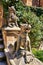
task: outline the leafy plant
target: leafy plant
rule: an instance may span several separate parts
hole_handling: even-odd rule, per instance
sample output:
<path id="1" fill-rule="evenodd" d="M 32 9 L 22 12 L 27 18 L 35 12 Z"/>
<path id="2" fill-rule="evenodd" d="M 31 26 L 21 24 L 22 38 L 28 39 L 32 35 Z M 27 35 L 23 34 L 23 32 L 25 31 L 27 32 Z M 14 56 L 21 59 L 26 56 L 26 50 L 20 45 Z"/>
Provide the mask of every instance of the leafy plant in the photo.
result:
<path id="1" fill-rule="evenodd" d="M 37 58 L 41 61 L 43 62 L 43 50 L 38 50 L 34 48 L 33 47 L 32 51 L 36 58 Z"/>

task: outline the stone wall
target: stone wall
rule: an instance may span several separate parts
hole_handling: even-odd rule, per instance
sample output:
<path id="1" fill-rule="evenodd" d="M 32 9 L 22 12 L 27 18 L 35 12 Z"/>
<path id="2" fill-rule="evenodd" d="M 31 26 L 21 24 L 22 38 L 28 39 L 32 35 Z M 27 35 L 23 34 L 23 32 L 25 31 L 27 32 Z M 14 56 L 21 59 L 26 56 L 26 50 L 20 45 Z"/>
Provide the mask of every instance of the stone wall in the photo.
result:
<path id="1" fill-rule="evenodd" d="M 43 7 L 43 0 L 22 0 L 25 5 L 30 6 L 39 6 Z"/>
<path id="2" fill-rule="evenodd" d="M 24 4 L 28 6 L 32 6 L 32 0 L 22 0 Z"/>
<path id="3" fill-rule="evenodd" d="M 43 0 L 40 0 L 40 6 L 43 7 Z"/>
<path id="4" fill-rule="evenodd" d="M 27 0 L 22 0 L 25 5 L 27 2 Z"/>
<path id="5" fill-rule="evenodd" d="M 3 7 L 4 6 L 0 5 L 0 29 L 2 27 L 3 17 Z"/>
<path id="6" fill-rule="evenodd" d="M 32 0 L 27 0 L 26 6 L 27 5 L 32 6 Z"/>
<path id="7" fill-rule="evenodd" d="M 32 0 L 32 6 L 39 6 L 39 0 Z"/>

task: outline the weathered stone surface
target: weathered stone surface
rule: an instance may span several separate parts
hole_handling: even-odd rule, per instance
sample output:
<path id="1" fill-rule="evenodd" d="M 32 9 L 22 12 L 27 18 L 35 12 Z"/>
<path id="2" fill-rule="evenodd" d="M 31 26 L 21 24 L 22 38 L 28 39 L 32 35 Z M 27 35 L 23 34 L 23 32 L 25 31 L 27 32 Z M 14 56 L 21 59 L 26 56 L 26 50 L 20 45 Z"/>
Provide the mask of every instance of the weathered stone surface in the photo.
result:
<path id="1" fill-rule="evenodd" d="M 32 6 L 39 6 L 40 4 L 39 5 L 39 0 L 32 0 Z"/>
<path id="2" fill-rule="evenodd" d="M 20 19 L 16 16 L 16 8 L 15 10 L 14 6 L 10 6 L 12 7 L 8 7 L 9 14 L 8 17 L 8 25 L 9 27 L 13 27 L 14 25 L 18 27 L 18 23 L 16 22 Z"/>
<path id="3" fill-rule="evenodd" d="M 27 59 L 28 61 L 30 62 L 26 64 L 24 61 L 24 57 L 18 58 L 20 59 L 15 58 L 14 61 L 16 65 L 43 65 L 43 63 L 32 55 L 30 52 L 27 52 L 27 56 L 28 54 Z"/>
<path id="4" fill-rule="evenodd" d="M 43 7 L 43 0 L 22 0 L 25 5 L 30 6 L 39 6 Z"/>
<path id="5" fill-rule="evenodd" d="M 35 58 L 33 54 L 27 51 L 26 50 L 27 55 L 26 53 L 27 57 L 26 56 L 28 63 L 26 64 L 23 56 L 19 57 L 20 58 L 15 57 L 14 59 L 8 59 L 12 65 L 43 65 L 43 63 L 39 60 L 36 58 Z M 7 57 L 9 58 L 8 55 Z"/>
<path id="6" fill-rule="evenodd" d="M 27 61 L 30 63 L 25 64 L 28 65 L 43 65 L 43 63 L 41 61 L 34 57 L 34 55 L 30 54 L 32 53 L 27 52 Z M 29 62 L 29 61 L 30 61 L 31 62 Z"/>
<path id="7" fill-rule="evenodd" d="M 40 0 L 40 6 L 43 7 L 43 0 Z"/>
<path id="8" fill-rule="evenodd" d="M 32 0 L 22 0 L 24 4 L 28 6 L 32 6 Z"/>
<path id="9" fill-rule="evenodd" d="M 22 57 L 18 59 L 16 57 L 14 60 L 15 64 L 18 65 L 25 65 L 24 58 Z"/>
<path id="10" fill-rule="evenodd" d="M 1 52 L 4 48 L 4 45 L 2 44 L 0 44 L 0 50 Z"/>
<path id="11" fill-rule="evenodd" d="M 24 52 L 26 53 L 26 63 L 28 63 L 28 64 L 33 61 L 33 59 L 34 55 L 30 52 L 28 51 Z"/>
<path id="12" fill-rule="evenodd" d="M 39 59 L 34 58 L 33 61 L 28 64 L 25 65 L 43 65 L 43 63 L 38 60 Z"/>
<path id="13" fill-rule="evenodd" d="M 6 62 L 2 62 L 4 61 L 0 62 L 0 65 L 7 65 Z"/>
<path id="14" fill-rule="evenodd" d="M 15 26 L 11 28 L 9 27 L 3 28 L 6 30 L 20 30 L 18 31 L 22 30 L 18 27 Z"/>

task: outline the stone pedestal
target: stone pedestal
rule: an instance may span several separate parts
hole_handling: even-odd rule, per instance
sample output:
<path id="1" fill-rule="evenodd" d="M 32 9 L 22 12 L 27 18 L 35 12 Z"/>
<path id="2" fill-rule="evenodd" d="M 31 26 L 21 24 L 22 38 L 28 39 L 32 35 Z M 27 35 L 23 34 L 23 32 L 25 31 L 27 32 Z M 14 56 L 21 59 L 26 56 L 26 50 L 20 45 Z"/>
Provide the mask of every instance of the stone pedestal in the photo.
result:
<path id="1" fill-rule="evenodd" d="M 15 45 L 13 44 L 17 41 L 18 35 L 20 32 L 20 28 L 15 26 L 11 28 L 9 27 L 7 27 L 2 29 L 3 37 L 5 48 L 6 49 L 9 45 L 10 44 Z M 8 64 L 9 65 L 10 65 L 10 64 L 9 60 L 12 60 L 10 59 L 9 58 L 8 55 L 6 55 Z M 6 53 L 6 52 L 5 50 L 5 55 Z M 8 50 L 7 51 L 8 53 Z M 11 62 L 12 62 L 13 61 L 11 61 Z"/>
<path id="2" fill-rule="evenodd" d="M 3 28 L 2 30 L 4 42 L 5 48 L 10 44 L 14 44 L 15 41 L 17 41 L 18 35 L 20 32 L 20 28 L 15 26 L 11 28 L 9 27 Z"/>

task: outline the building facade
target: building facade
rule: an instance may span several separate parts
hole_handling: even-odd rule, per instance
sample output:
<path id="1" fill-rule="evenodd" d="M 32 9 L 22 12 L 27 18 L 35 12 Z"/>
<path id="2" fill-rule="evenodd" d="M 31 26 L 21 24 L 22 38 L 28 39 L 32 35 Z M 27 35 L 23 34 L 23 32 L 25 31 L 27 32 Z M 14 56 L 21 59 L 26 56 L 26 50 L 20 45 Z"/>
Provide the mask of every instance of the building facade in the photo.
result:
<path id="1" fill-rule="evenodd" d="M 43 7 L 43 0 L 40 0 L 40 6 Z"/>
<path id="2" fill-rule="evenodd" d="M 43 7 L 43 0 L 22 0 L 25 5 L 30 6 L 37 6 L 40 7 L 38 6 Z"/>

